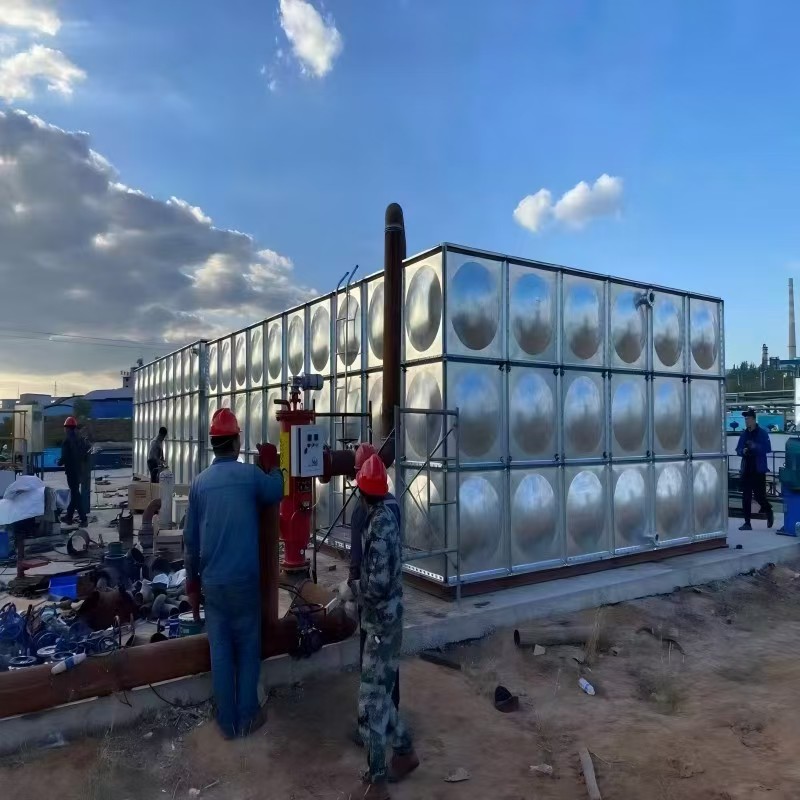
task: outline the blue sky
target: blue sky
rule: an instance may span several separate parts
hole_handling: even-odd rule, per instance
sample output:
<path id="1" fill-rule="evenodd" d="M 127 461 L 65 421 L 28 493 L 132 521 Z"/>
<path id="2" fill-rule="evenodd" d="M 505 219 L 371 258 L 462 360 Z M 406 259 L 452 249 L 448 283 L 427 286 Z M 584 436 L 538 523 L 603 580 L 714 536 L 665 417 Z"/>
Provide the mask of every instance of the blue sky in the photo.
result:
<path id="1" fill-rule="evenodd" d="M 49 43 L 86 73 L 68 97 L 42 90 L 11 104 L 68 131 L 87 131 L 93 147 L 114 165 L 124 183 L 164 200 L 174 195 L 201 209 L 219 227 L 242 231 L 294 263 L 293 281 L 327 292 L 354 263 L 371 272 L 382 264 L 382 212 L 389 201 L 399 201 L 405 209 L 410 253 L 447 240 L 720 296 L 726 301 L 727 361 L 758 358 L 763 339 L 777 356 L 786 354 L 786 278 L 800 275 L 797 187 L 800 183 L 800 87 L 795 55 L 800 6 L 789 2 L 572 2 L 413 0 L 382 2 L 331 0 L 312 4 L 339 33 L 342 48 L 322 77 L 304 73 L 281 25 L 278 2 L 188 0 L 120 2 L 73 0 L 60 4 L 61 28 Z M 604 173 L 621 181 L 621 198 L 579 228 L 551 215 L 536 233 L 519 225 L 512 215 L 521 199 L 546 187 L 555 201 L 582 180 L 591 184 Z"/>

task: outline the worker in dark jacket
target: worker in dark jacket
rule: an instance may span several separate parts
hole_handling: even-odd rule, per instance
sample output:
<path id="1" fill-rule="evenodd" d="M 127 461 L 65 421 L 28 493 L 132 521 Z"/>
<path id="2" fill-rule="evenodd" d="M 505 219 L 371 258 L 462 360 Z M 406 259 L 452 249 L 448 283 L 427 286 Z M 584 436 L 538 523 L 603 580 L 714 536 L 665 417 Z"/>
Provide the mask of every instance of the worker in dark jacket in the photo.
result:
<path id="1" fill-rule="evenodd" d="M 78 512 L 80 524 L 84 528 L 88 523 L 87 512 L 82 499 L 82 483 L 85 479 L 86 465 L 88 458 L 88 449 L 84 440 L 77 435 L 77 422 L 74 416 L 68 416 L 64 423 L 65 436 L 62 442 L 61 456 L 58 462 L 64 469 L 70 494 L 69 504 L 63 522 L 69 525 L 73 524 L 75 512 Z"/>
<path id="2" fill-rule="evenodd" d="M 150 483 L 159 483 L 160 471 L 167 465 L 164 456 L 164 443 L 168 433 L 167 428 L 162 426 L 155 438 L 151 440 L 148 451 L 147 466 L 150 476 Z"/>
<path id="3" fill-rule="evenodd" d="M 351 553 L 349 575 L 348 581 L 352 584 L 358 582 L 360 578 L 363 549 L 363 543 L 367 530 L 367 510 L 364 504 L 357 502 L 351 518 Z M 370 456 L 378 453 L 371 443 L 361 443 L 356 451 L 355 460 L 355 472 L 359 471 Z M 385 505 L 394 516 L 400 529 L 400 507 L 393 493 L 387 493 L 383 500 Z M 395 708 L 399 710 L 399 668 L 398 668 L 392 694 L 392 698 Z M 356 727 L 351 737 L 358 746 L 364 746 L 357 723 Z M 363 663 L 363 656 L 366 633 L 365 629 L 361 625 L 360 662 Z"/>
<path id="4" fill-rule="evenodd" d="M 755 411 L 749 409 L 744 412 L 745 428 L 738 441 L 736 452 L 741 458 L 740 470 L 743 494 L 742 503 L 744 523 L 738 530 L 751 531 L 751 509 L 753 497 L 758 502 L 762 513 L 766 513 L 768 528 L 772 528 L 774 523 L 774 513 L 766 493 L 766 475 L 768 471 L 767 455 L 772 451 L 770 439 L 766 430 L 757 424 Z"/>
<path id="5" fill-rule="evenodd" d="M 279 502 L 283 495 L 283 478 L 278 468 L 266 474 L 257 465 L 238 462 L 241 444 L 239 423 L 229 408 L 221 408 L 212 416 L 210 438 L 215 457 L 211 465 L 192 481 L 184 532 L 187 591 L 197 620 L 200 615 L 200 592 L 202 587 L 207 631 L 211 654 L 212 681 L 217 710 L 217 721 L 224 737 L 247 736 L 266 722 L 265 709 L 259 707 L 258 689 L 261 660 L 261 619 L 259 549 L 259 511 L 264 506 Z"/>

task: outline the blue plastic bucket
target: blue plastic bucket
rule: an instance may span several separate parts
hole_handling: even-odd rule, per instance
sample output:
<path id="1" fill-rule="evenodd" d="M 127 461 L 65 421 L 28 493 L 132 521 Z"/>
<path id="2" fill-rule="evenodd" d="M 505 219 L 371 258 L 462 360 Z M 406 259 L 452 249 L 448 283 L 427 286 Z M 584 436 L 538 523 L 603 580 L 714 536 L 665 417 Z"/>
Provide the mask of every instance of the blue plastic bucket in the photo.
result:
<path id="1" fill-rule="evenodd" d="M 76 574 L 71 576 L 65 576 L 53 577 L 50 581 L 49 594 L 56 597 L 61 598 L 65 597 L 71 599 L 77 599 L 77 586 L 78 578 Z"/>

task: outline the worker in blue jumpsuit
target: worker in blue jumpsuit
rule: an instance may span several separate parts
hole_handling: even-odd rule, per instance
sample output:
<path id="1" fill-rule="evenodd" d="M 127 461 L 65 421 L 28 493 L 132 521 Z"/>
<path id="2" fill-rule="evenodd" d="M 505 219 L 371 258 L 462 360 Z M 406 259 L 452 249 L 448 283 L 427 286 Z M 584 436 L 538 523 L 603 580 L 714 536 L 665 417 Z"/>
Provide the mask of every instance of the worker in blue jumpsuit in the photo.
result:
<path id="1" fill-rule="evenodd" d="M 78 512 L 79 522 L 82 527 L 86 527 L 88 523 L 88 505 L 83 497 L 84 491 L 84 483 L 89 492 L 87 470 L 89 454 L 89 447 L 85 440 L 77 435 L 78 422 L 74 416 L 68 416 L 64 423 L 64 438 L 62 442 L 61 453 L 58 464 L 64 468 L 70 495 L 69 505 L 62 520 L 67 525 L 73 524 L 75 512 Z"/>
<path id="2" fill-rule="evenodd" d="M 212 679 L 218 725 L 225 739 L 249 735 L 266 722 L 266 711 L 259 703 L 258 693 L 261 659 L 261 619 L 259 549 L 259 512 L 265 506 L 279 502 L 283 495 L 283 480 L 279 469 L 265 473 L 257 465 L 238 462 L 241 445 L 240 429 L 235 416 L 229 408 L 221 408 L 213 416 L 210 428 L 211 443 L 215 456 L 211 465 L 194 479 L 191 485 L 184 533 L 187 591 L 195 613 L 195 619 L 199 619 L 201 588 L 211 657 Z"/>

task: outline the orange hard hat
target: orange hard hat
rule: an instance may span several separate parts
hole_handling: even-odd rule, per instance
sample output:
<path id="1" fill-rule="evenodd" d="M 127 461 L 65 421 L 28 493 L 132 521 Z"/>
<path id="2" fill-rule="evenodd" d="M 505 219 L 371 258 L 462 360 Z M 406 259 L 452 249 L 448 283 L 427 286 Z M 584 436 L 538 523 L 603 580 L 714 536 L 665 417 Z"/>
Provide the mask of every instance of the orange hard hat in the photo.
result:
<path id="1" fill-rule="evenodd" d="M 74 416 L 68 416 L 64 423 L 64 428 L 77 428 L 78 426 L 77 421 Z"/>
<path id="2" fill-rule="evenodd" d="M 361 442 L 356 450 L 355 459 L 355 471 L 358 472 L 370 456 L 377 454 L 376 448 L 370 443 L 366 442 Z"/>
<path id="3" fill-rule="evenodd" d="M 374 454 L 369 457 L 360 470 L 356 479 L 356 483 L 360 491 L 364 494 L 373 497 L 384 497 L 388 492 L 388 477 L 386 469 L 382 461 L 378 455 Z"/>
<path id="4" fill-rule="evenodd" d="M 211 421 L 209 433 L 211 437 L 232 437 L 240 434 L 240 429 L 236 417 L 229 407 L 224 407 L 217 410 L 214 414 Z"/>

